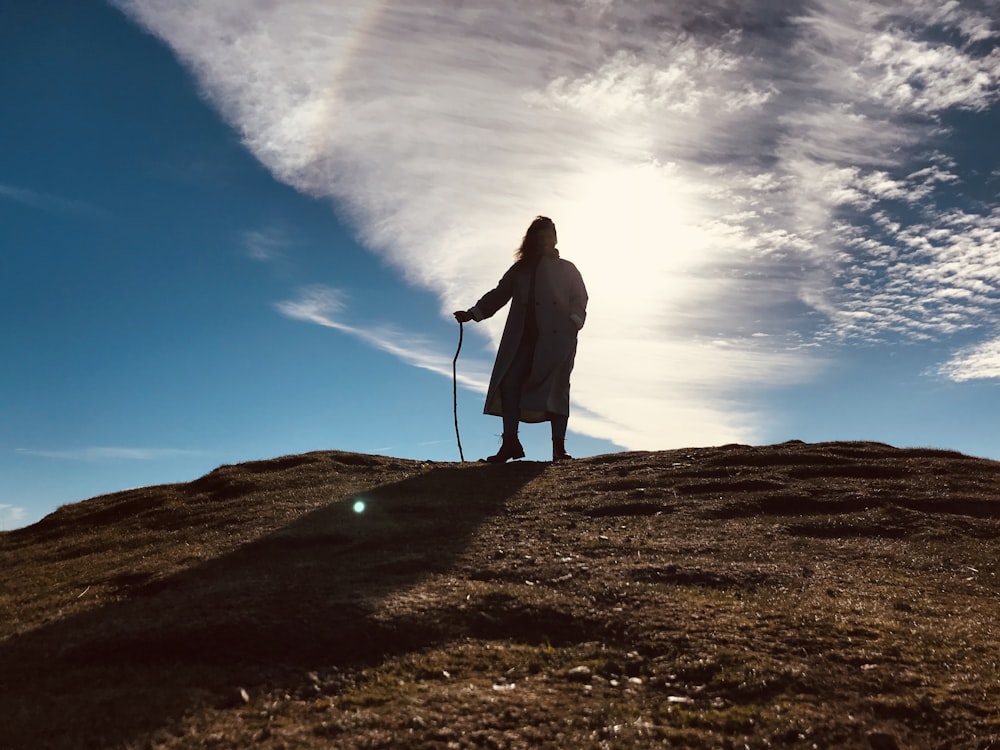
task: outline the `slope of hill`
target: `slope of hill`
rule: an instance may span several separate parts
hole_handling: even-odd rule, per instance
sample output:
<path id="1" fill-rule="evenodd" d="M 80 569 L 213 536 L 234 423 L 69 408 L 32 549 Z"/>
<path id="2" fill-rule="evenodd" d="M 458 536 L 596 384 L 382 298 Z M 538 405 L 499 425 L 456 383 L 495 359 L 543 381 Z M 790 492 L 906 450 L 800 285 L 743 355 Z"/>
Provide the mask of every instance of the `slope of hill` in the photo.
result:
<path id="1" fill-rule="evenodd" d="M 0 534 L 0 748 L 262 747 L 412 748 L 643 747 L 730 748 L 1000 748 L 1000 463 L 943 451 L 861 443 L 730 446 L 601 456 L 553 465 L 527 462 L 504 465 L 427 463 L 330 451 L 222 467 L 193 482 L 127 491 L 63 507 L 33 527 Z"/>

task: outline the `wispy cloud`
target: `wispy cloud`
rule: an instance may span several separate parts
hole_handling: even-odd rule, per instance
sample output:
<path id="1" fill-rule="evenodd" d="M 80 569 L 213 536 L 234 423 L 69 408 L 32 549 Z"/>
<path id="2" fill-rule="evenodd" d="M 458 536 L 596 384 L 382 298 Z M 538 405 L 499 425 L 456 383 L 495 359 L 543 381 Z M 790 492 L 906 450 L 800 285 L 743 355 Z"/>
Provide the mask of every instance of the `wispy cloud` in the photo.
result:
<path id="1" fill-rule="evenodd" d="M 147 461 L 168 460 L 182 457 L 204 455 L 203 451 L 168 448 L 145 448 L 93 446 L 69 449 L 32 449 L 22 448 L 16 449 L 17 454 L 23 455 L 65 460 L 98 462 L 102 461 L 125 460 Z"/>
<path id="2" fill-rule="evenodd" d="M 40 210 L 50 213 L 78 216 L 91 219 L 105 219 L 111 216 L 108 212 L 89 203 L 81 200 L 68 198 L 21 187 L 0 183 L 0 197 Z"/>
<path id="3" fill-rule="evenodd" d="M 435 344 L 420 334 L 386 325 L 375 325 L 355 326 L 344 322 L 339 318 L 346 308 L 345 296 L 340 290 L 322 285 L 315 285 L 301 289 L 295 299 L 279 302 L 274 306 L 281 314 L 289 318 L 319 325 L 350 335 L 374 348 L 392 355 L 413 366 L 451 377 L 453 357 L 435 351 Z M 457 373 L 458 380 L 467 387 L 485 392 L 490 372 L 482 361 L 467 358 L 463 362 L 462 373 Z"/>
<path id="4" fill-rule="evenodd" d="M 21 525 L 25 516 L 25 509 L 21 507 L 8 504 L 0 504 L 0 530 Z"/>
<path id="5" fill-rule="evenodd" d="M 289 242 L 284 232 L 276 229 L 259 229 L 244 231 L 240 238 L 241 245 L 246 255 L 253 260 L 261 262 L 271 262 L 284 258 L 284 252 Z"/>
<path id="6" fill-rule="evenodd" d="M 824 366 L 831 347 L 892 335 L 917 340 L 990 326 L 996 321 L 995 286 L 996 217 L 987 211 L 958 210 L 942 196 L 961 187 L 940 116 L 949 110 L 984 111 L 1000 98 L 997 15 L 981 4 L 820 0 L 806 5 L 746 1 L 523 4 L 473 0 L 436 9 L 400 2 L 246 4 L 237 0 L 207 0 L 184 14 L 165 0 L 120 0 L 121 7 L 168 43 L 197 76 L 208 97 L 244 135 L 246 145 L 278 178 L 311 195 L 330 197 L 351 215 L 365 242 L 411 281 L 440 295 L 442 314 L 469 305 L 499 278 L 526 223 L 538 212 L 555 217 L 563 250 L 582 270 L 593 299 L 574 377 L 575 427 L 633 448 L 754 440 L 767 426 L 753 399 L 774 385 L 810 379 Z M 278 306 L 283 314 L 346 332 L 411 364 L 450 375 L 450 360 L 393 328 L 344 323 L 342 301 L 313 293 Z M 501 321 L 478 327 L 496 343 Z"/>

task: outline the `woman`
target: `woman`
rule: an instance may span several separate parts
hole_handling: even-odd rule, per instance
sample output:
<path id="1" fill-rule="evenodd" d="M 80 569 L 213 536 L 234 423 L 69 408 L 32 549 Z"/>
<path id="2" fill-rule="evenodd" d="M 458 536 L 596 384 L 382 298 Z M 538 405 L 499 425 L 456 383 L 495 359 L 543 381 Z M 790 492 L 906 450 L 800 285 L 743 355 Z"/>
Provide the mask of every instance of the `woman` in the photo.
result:
<path id="1" fill-rule="evenodd" d="M 588 296 L 580 273 L 572 263 L 558 257 L 556 227 L 550 218 L 539 216 L 531 223 L 516 254 L 516 261 L 493 290 L 486 293 L 471 309 L 453 313 L 458 322 L 479 321 L 492 316 L 510 300 L 511 305 L 490 381 L 484 413 L 503 418 L 502 444 L 497 454 L 485 459 L 493 464 L 524 457 L 524 450 L 518 438 L 519 422 L 551 422 L 553 461 L 571 458 L 564 449 L 569 410 L 569 378 L 574 364 L 578 331 L 584 326 Z"/>

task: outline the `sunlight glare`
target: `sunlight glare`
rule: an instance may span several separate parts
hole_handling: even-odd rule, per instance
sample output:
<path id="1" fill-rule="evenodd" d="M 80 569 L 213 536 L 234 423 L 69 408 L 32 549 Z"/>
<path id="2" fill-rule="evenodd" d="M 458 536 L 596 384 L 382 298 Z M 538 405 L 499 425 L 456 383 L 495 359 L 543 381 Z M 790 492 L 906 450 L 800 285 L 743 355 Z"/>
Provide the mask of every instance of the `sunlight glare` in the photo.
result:
<path id="1" fill-rule="evenodd" d="M 566 247 L 568 257 L 577 261 L 587 272 L 588 288 L 593 287 L 592 300 L 598 308 L 603 301 L 614 300 L 602 317 L 620 328 L 621 322 L 662 309 L 664 302 L 705 296 L 709 291 L 696 272 L 711 256 L 711 237 L 704 227 L 704 208 L 675 166 L 650 162 L 631 166 L 604 165 L 582 177 L 570 200 L 560 208 L 560 245 Z"/>

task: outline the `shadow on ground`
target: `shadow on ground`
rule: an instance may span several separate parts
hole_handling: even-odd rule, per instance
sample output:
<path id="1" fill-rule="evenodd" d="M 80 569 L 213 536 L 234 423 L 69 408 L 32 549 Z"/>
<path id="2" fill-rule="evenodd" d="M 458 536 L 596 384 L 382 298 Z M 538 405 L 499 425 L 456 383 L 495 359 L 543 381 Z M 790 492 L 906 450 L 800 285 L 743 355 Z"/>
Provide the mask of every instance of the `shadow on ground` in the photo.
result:
<path id="1" fill-rule="evenodd" d="M 167 578 L 136 581 L 124 600 L 61 619 L 8 640 L 0 648 L 0 699 L 5 710 L 3 747 L 124 747 L 205 706 L 227 707 L 239 702 L 242 688 L 258 684 L 282 668 L 303 674 L 312 669 L 375 663 L 388 655 L 424 645 L 436 638 L 433 627 L 376 616 L 379 601 L 431 575 L 447 571 L 474 531 L 524 485 L 546 469 L 544 464 L 523 463 L 504 467 L 470 465 L 438 467 L 406 479 L 342 497 L 245 546 Z M 216 472 L 181 488 L 188 493 L 230 500 L 255 489 Z M 69 727 L 89 726 L 87 736 L 68 736 Z M 257 496 L 250 512 L 263 501 Z"/>

